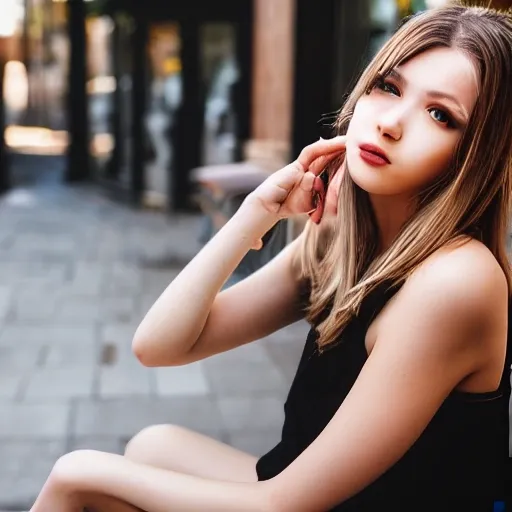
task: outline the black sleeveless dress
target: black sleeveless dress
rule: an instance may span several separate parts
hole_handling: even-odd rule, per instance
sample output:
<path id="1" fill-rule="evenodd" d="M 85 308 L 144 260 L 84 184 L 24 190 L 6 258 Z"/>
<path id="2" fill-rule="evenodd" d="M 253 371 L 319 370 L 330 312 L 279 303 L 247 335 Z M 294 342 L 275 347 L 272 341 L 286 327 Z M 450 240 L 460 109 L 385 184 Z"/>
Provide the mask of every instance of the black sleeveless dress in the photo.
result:
<path id="1" fill-rule="evenodd" d="M 445 401 L 419 439 L 397 463 L 374 482 L 353 497 L 333 508 L 330 512 L 421 511 L 493 512 L 493 502 L 506 500 L 506 494 L 511 492 L 509 448 L 509 413 L 511 353 L 509 340 L 506 363 L 501 384 L 496 392 L 480 394 L 465 393 L 454 391 Z M 315 328 L 310 329 L 299 366 L 285 404 L 285 418 L 281 440 L 276 447 L 258 460 L 256 468 L 259 480 L 267 480 L 279 474 L 311 444 L 332 418 L 352 387 L 367 359 L 365 335 L 372 320 L 397 290 L 382 288 L 369 296 L 361 308 L 360 314 L 346 328 L 337 344 L 320 355 L 317 349 Z"/>

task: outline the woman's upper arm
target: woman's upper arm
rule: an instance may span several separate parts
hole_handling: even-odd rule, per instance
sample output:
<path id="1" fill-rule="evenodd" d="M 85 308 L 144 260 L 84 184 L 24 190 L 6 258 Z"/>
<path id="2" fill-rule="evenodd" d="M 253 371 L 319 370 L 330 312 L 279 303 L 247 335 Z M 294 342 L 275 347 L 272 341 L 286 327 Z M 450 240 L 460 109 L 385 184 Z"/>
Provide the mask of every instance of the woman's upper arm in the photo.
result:
<path id="1" fill-rule="evenodd" d="M 264 337 L 302 318 L 304 314 L 301 307 L 300 294 L 300 283 L 295 263 L 297 252 L 300 248 L 302 234 L 287 246 L 270 262 L 242 281 L 219 293 L 215 299 L 202 332 L 195 344 L 178 362 L 180 365 L 203 359 Z"/>

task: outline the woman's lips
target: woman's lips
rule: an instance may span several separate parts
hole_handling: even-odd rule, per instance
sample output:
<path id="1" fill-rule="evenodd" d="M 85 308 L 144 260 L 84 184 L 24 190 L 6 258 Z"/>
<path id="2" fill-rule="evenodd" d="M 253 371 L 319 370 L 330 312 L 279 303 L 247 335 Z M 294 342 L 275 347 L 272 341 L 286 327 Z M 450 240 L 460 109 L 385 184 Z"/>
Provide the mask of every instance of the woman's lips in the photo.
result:
<path id="1" fill-rule="evenodd" d="M 390 164 L 390 162 L 386 155 L 381 149 L 376 146 L 368 144 L 364 144 L 360 146 L 360 157 L 367 163 L 374 166 L 382 166 Z"/>

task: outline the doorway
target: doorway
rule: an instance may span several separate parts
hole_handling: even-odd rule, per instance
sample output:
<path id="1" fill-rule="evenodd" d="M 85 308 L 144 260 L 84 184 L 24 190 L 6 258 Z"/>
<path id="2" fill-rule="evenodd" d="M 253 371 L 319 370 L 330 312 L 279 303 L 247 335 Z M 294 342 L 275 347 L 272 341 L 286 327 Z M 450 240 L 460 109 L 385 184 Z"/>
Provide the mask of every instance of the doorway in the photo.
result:
<path id="1" fill-rule="evenodd" d="M 235 162 L 241 159 L 243 142 L 249 137 L 252 25 L 252 1 L 226 0 L 213 3 L 202 0 L 171 3 L 146 0 L 143 12 L 140 5 L 134 4 L 132 10 L 116 17 L 110 35 L 111 67 L 114 78 L 109 100 L 111 107 L 103 110 L 109 114 L 105 124 L 111 136 L 103 139 L 108 154 L 101 162 L 92 154 L 98 180 L 119 196 L 143 205 L 171 211 L 189 210 L 194 208 L 192 200 L 193 188 L 189 178 L 191 170 L 200 166 Z M 95 153 L 102 138 L 92 133 L 96 140 Z"/>

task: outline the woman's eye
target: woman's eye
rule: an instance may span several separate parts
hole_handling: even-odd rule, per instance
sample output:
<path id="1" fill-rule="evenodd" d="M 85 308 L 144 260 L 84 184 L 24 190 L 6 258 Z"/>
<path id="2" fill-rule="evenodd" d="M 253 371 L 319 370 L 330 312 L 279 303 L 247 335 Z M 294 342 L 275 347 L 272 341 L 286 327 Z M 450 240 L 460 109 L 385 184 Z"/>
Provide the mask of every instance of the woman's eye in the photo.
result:
<path id="1" fill-rule="evenodd" d="M 442 124 L 449 126 L 453 123 L 449 115 L 444 111 L 440 109 L 436 108 L 431 108 L 429 112 L 432 118 L 436 121 Z"/>
<path id="2" fill-rule="evenodd" d="M 394 85 L 389 82 L 383 80 L 377 83 L 377 87 L 383 91 L 384 92 L 399 96 L 399 90 Z"/>

